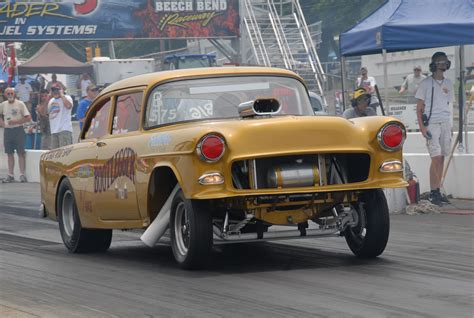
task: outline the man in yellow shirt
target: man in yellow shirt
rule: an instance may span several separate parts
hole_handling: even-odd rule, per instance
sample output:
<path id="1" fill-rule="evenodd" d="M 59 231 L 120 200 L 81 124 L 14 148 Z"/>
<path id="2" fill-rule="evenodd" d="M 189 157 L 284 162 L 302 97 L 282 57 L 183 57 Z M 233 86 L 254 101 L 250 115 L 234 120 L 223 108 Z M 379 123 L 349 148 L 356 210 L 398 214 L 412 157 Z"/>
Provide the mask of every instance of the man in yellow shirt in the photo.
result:
<path id="1" fill-rule="evenodd" d="M 16 98 L 14 89 L 10 87 L 5 90 L 5 97 L 8 99 L 0 104 L 0 127 L 4 127 L 4 142 L 5 152 L 8 157 L 8 176 L 1 181 L 4 183 L 14 182 L 14 151 L 16 150 L 18 157 L 20 172 L 20 182 L 27 182 L 25 175 L 25 151 L 24 147 L 25 141 L 25 133 L 23 129 L 23 124 L 31 121 L 31 116 L 25 104 Z"/>

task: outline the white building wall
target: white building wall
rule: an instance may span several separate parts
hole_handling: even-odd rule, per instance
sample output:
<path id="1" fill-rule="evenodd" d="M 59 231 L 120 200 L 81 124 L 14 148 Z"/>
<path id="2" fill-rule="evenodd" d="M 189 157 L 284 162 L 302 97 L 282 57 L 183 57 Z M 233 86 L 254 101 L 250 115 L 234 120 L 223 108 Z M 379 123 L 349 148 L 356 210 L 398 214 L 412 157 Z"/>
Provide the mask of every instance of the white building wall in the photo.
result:
<path id="1" fill-rule="evenodd" d="M 429 65 L 431 61 L 431 57 L 435 52 L 440 51 L 445 52 L 452 63 L 450 69 L 445 75 L 454 82 L 455 78 L 458 76 L 459 60 L 456 47 L 443 47 L 437 48 L 387 53 L 388 87 L 390 88 L 401 85 L 405 76 L 413 72 L 413 67 L 420 64 L 423 73 L 429 73 Z M 379 89 L 384 87 L 383 74 L 383 61 L 382 54 L 375 54 L 362 56 L 362 65 L 367 67 L 369 75 L 375 77 Z M 467 45 L 465 48 L 465 66 L 474 66 L 474 45 Z"/>

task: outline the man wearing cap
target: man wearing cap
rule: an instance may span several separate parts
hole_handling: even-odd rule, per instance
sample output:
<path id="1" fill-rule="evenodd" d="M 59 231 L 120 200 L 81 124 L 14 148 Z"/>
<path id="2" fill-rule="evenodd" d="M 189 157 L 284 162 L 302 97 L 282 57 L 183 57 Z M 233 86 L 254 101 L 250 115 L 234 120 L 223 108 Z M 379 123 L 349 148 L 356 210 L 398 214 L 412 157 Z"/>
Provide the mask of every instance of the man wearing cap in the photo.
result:
<path id="1" fill-rule="evenodd" d="M 53 84 L 51 88 L 51 98 L 48 103 L 48 108 L 51 136 L 51 148 L 53 149 L 72 144 L 72 129 L 71 112 L 73 104 L 72 98 L 68 95 L 66 95 L 60 85 Z"/>
<path id="2" fill-rule="evenodd" d="M 19 83 L 15 86 L 15 90 L 19 100 L 21 100 L 27 107 L 30 112 L 31 112 L 31 105 L 30 101 L 33 90 L 30 84 L 26 82 L 26 77 L 24 76 L 20 76 L 20 83 Z"/>
<path id="3" fill-rule="evenodd" d="M 98 94 L 98 89 L 95 85 L 91 84 L 87 87 L 86 93 L 87 92 L 86 96 L 79 103 L 76 114 L 78 119 L 80 123 L 80 127 L 82 131 L 82 129 L 84 122 L 86 113 L 89 107 L 94 99 Z"/>
<path id="4" fill-rule="evenodd" d="M 407 75 L 399 91 L 400 94 L 405 94 L 403 93 L 408 92 L 409 94 L 414 96 L 422 80 L 426 78 L 426 76 L 422 74 L 422 70 L 421 66 L 415 66 L 413 69 L 414 73 Z"/>
<path id="5" fill-rule="evenodd" d="M 377 115 L 375 111 L 372 107 L 369 107 L 369 103 L 371 99 L 371 95 L 363 88 L 359 88 L 354 91 L 353 96 L 351 100 L 352 107 L 345 110 L 342 116 L 347 119 L 369 116 L 375 116 Z"/>
<path id="6" fill-rule="evenodd" d="M 15 90 L 10 87 L 4 90 L 7 101 L 0 103 L 0 127 L 4 127 L 4 142 L 5 152 L 8 158 L 8 176 L 1 181 L 4 183 L 14 182 L 14 151 L 16 150 L 18 157 L 20 172 L 20 182 L 27 182 L 25 175 L 25 151 L 24 147 L 25 141 L 25 133 L 23 129 L 23 124 L 31 121 L 31 116 L 27 108 L 23 102 L 15 98 Z"/>

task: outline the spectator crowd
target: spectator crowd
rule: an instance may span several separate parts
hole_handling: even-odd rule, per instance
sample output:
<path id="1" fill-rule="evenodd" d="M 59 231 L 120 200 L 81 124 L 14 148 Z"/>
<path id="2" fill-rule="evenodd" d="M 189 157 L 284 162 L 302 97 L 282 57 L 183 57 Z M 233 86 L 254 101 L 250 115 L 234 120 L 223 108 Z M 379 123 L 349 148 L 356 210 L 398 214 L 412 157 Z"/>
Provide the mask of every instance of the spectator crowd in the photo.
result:
<path id="1" fill-rule="evenodd" d="M 13 153 L 17 152 L 20 173 L 19 182 L 28 182 L 25 173 L 25 153 L 27 134 L 33 136 L 32 147 L 36 148 L 36 134 L 41 133 L 40 148 L 44 150 L 48 150 L 72 144 L 72 139 L 73 128 L 72 124 L 73 112 L 78 104 L 77 116 L 81 126 L 88 108 L 98 93 L 98 89 L 94 84 L 88 74 L 83 74 L 77 84 L 79 96 L 71 96 L 66 93 L 66 86 L 58 80 L 56 74 L 52 74 L 51 81 L 47 82 L 41 75 L 28 82 L 26 76 L 20 76 L 17 84 L 12 87 L 5 87 L 4 83 L 0 83 L 0 127 L 4 127 L 4 149 L 8 159 L 8 175 L 2 179 L 3 184 L 15 181 L 14 172 L 15 161 Z"/>

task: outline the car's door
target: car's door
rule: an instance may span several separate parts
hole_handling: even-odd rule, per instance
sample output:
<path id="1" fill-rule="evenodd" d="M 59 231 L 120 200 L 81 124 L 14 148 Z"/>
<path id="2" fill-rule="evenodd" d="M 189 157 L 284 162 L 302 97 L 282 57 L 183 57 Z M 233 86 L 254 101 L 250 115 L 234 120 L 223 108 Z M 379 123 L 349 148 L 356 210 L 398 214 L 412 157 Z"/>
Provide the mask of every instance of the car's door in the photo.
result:
<path id="1" fill-rule="evenodd" d="M 139 145 L 139 126 L 143 91 L 131 91 L 121 93 L 121 94 L 114 97 L 113 107 L 112 130 L 110 135 L 98 141 L 97 148 L 97 157 L 98 165 L 95 170 L 96 172 L 96 196 L 94 206 L 94 210 L 98 212 L 102 220 L 136 220 L 140 219 L 140 215 L 137 202 L 136 185 L 136 174 L 137 148 Z"/>
<path id="2" fill-rule="evenodd" d="M 97 177 L 97 169 L 100 165 L 97 160 L 97 151 L 102 139 L 108 137 L 110 130 L 110 122 L 112 106 L 112 101 L 110 97 L 106 97 L 93 106 L 91 117 L 88 117 L 85 123 L 83 132 L 80 137 L 81 141 L 80 145 L 84 145 L 84 151 L 87 151 L 87 155 L 80 164 L 80 168 L 77 174 L 82 190 L 78 200 L 83 217 L 93 217 L 93 212 L 98 213 L 94 209 L 94 204 L 98 188 Z"/>

